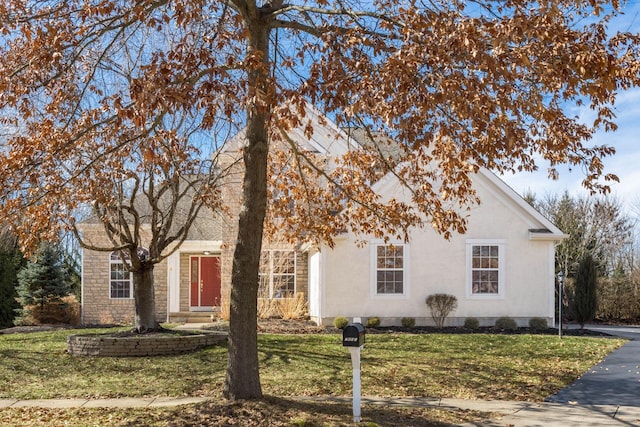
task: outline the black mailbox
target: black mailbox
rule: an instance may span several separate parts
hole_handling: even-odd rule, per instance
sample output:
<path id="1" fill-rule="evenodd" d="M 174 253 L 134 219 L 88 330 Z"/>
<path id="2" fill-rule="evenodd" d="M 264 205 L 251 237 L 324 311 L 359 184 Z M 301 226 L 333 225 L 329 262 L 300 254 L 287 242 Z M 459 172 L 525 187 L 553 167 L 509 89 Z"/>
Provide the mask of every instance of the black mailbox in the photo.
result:
<path id="1" fill-rule="evenodd" d="M 360 323 L 354 323 L 347 326 L 343 329 L 343 338 L 342 342 L 344 347 L 359 347 L 365 344 L 365 327 Z"/>

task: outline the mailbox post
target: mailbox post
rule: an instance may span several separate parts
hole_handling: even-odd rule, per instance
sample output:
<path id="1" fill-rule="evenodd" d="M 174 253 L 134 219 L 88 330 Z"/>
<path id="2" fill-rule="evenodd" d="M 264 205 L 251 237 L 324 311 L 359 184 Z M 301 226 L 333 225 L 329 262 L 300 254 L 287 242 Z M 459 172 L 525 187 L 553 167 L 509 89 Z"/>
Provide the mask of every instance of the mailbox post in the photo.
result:
<path id="1" fill-rule="evenodd" d="M 353 412 L 354 422 L 360 422 L 361 418 L 361 411 L 360 407 L 361 395 L 360 366 L 361 354 L 361 350 L 365 342 L 365 327 L 360 323 L 354 323 L 343 328 L 343 346 L 349 348 L 351 357 L 353 373 Z"/>

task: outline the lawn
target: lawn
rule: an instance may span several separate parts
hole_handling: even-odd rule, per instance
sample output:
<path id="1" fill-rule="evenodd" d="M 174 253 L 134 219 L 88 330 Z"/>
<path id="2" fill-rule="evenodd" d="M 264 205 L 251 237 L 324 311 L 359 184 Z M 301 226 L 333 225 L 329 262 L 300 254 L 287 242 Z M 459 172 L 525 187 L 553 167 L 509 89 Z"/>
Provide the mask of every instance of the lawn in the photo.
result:
<path id="1" fill-rule="evenodd" d="M 586 370 L 624 342 L 618 339 L 567 337 L 561 340 L 554 336 L 537 335 L 433 334 L 369 334 L 362 355 L 362 394 L 377 396 L 416 396 L 539 401 L 573 381 Z M 67 335 L 86 331 L 61 331 L 0 335 L 0 398 L 93 398 L 171 396 L 220 396 L 226 363 L 226 346 L 222 345 L 182 356 L 139 358 L 98 358 L 71 356 L 65 353 Z M 259 339 L 263 393 L 274 396 L 327 395 L 349 395 L 351 391 L 351 365 L 348 350 L 342 347 L 340 336 L 335 334 L 301 335 L 263 335 Z"/>

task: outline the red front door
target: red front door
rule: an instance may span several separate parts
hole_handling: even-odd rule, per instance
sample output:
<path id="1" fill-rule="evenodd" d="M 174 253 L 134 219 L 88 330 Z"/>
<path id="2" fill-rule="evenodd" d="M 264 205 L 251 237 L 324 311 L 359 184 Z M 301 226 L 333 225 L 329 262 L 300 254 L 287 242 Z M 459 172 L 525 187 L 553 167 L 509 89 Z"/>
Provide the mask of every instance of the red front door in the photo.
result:
<path id="1" fill-rule="evenodd" d="M 208 308 L 220 305 L 221 293 L 220 264 L 220 258 L 213 256 L 193 256 L 191 259 L 191 286 L 190 307 L 195 308 L 205 307 Z"/>

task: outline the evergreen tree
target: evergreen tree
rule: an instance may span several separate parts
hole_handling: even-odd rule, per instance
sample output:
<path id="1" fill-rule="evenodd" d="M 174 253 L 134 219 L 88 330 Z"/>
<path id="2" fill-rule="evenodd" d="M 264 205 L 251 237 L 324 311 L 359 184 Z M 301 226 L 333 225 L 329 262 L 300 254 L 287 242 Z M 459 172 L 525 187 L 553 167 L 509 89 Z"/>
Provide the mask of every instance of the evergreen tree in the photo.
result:
<path id="1" fill-rule="evenodd" d="M 0 328 L 9 327 L 13 325 L 13 321 L 15 317 L 15 312 L 20 307 L 16 300 L 17 294 L 16 290 L 17 284 L 17 274 L 23 259 L 18 250 L 14 249 L 0 249 Z"/>
<path id="2" fill-rule="evenodd" d="M 573 302 L 573 312 L 576 319 L 582 328 L 586 322 L 592 320 L 596 312 L 597 306 L 597 267 L 592 256 L 588 254 L 581 259 L 575 277 L 575 284 Z"/>
<path id="3" fill-rule="evenodd" d="M 29 262 L 18 274 L 18 292 L 19 300 L 23 307 L 29 305 L 39 305 L 42 310 L 47 303 L 60 301 L 61 297 L 68 295 L 70 291 L 69 286 L 69 282 L 65 279 L 63 270 L 60 261 L 61 257 L 57 247 L 49 243 L 43 243 L 34 260 Z"/>
<path id="4" fill-rule="evenodd" d="M 80 272 L 81 268 L 79 262 L 69 253 L 63 250 L 61 254 L 61 267 L 64 279 L 67 283 L 69 294 L 73 294 L 79 303 L 81 300 L 81 276 Z"/>

